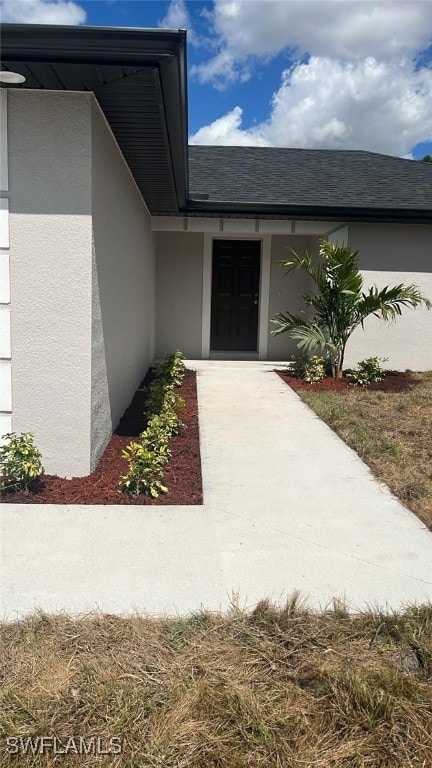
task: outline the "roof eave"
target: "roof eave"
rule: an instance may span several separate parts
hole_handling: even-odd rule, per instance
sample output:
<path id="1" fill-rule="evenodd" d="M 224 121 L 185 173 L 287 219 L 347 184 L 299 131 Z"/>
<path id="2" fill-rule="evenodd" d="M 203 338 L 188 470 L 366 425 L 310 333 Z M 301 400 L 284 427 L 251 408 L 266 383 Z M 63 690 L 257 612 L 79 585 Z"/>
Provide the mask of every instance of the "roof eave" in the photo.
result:
<path id="1" fill-rule="evenodd" d="M 106 56 L 109 63 L 133 63 L 138 65 L 153 56 L 156 62 L 164 56 L 177 55 L 186 35 L 186 30 L 162 30 L 131 28 L 55 25 L 15 24 L 3 23 L 1 29 L 7 33 L 2 35 L 2 54 L 7 54 L 7 60 L 19 60 L 25 55 L 35 61 L 46 60 L 47 55 L 54 56 L 56 61 L 67 61 L 71 56 L 91 62 L 99 59 L 101 55 Z"/>
<path id="2" fill-rule="evenodd" d="M 206 201 L 190 199 L 183 213 L 199 214 L 203 216 L 217 214 L 221 216 L 225 215 L 264 216 L 278 216 L 295 219 L 308 218 L 315 218 L 319 220 L 362 221 L 376 222 L 381 221 L 403 221 L 415 223 L 427 223 L 432 224 L 432 211 L 423 209 L 356 207 L 290 205 L 271 203 L 255 203 L 224 201 Z"/>
<path id="3" fill-rule="evenodd" d="M 72 63 L 89 64 L 111 64 L 140 67 L 151 64 L 158 68 L 162 89 L 167 130 L 178 210 L 184 208 L 188 198 L 187 101 L 186 66 L 186 30 L 153 30 L 149 29 L 53 25 L 2 24 L 1 57 L 8 65 L 19 61 Z"/>
<path id="4" fill-rule="evenodd" d="M 178 55 L 166 58 L 159 63 L 160 78 L 163 84 L 164 104 L 171 154 L 173 171 L 179 209 L 182 210 L 187 204 L 189 192 L 188 145 L 187 67 L 186 52 L 186 30 L 178 30 L 184 33 L 178 49 Z"/>

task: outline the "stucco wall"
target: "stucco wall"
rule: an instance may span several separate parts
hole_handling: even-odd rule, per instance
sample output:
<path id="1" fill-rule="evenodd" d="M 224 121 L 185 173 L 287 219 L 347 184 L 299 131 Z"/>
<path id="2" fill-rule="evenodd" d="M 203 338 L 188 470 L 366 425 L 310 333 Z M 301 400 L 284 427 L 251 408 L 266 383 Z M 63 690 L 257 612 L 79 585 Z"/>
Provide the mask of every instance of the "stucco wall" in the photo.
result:
<path id="1" fill-rule="evenodd" d="M 293 354 L 299 354 L 298 346 L 288 333 L 281 334 L 275 337 L 270 333 L 275 326 L 270 321 L 275 314 L 279 312 L 289 311 L 295 313 L 299 313 L 305 308 L 301 295 L 310 289 L 309 279 L 305 273 L 297 271 L 293 272 L 288 275 L 278 262 L 289 258 L 290 254 L 288 248 L 293 248 L 297 253 L 313 252 L 316 242 L 316 238 L 311 236 L 281 235 L 272 235 L 270 285 L 269 322 L 268 359 L 285 360 Z"/>
<path id="2" fill-rule="evenodd" d="M 96 101 L 92 101 L 92 203 L 93 225 L 92 322 L 92 388 L 91 401 L 92 415 L 91 458 L 92 469 L 153 360 L 155 352 L 155 257 L 150 215 Z"/>
<path id="3" fill-rule="evenodd" d="M 202 346 L 202 302 L 204 237 L 202 233 L 171 232 L 159 232 L 157 236 L 156 271 L 157 275 L 156 306 L 156 356 L 162 356 L 178 348 L 189 358 L 201 358 Z"/>
<path id="4" fill-rule="evenodd" d="M 392 286 L 400 283 L 417 285 L 426 296 L 432 300 L 432 226 L 386 224 L 349 224 L 349 247 L 359 251 L 360 263 L 366 288 L 374 284 L 381 288 L 387 285 Z M 412 310 L 406 309 L 395 323 L 385 323 L 375 318 L 369 318 L 365 323 L 365 330 L 357 329 L 347 347 L 346 365 L 351 366 L 360 360 L 373 355 L 388 358 L 387 367 L 399 370 L 427 370 L 432 369 L 432 312 L 422 308 Z"/>
<path id="5" fill-rule="evenodd" d="M 91 234 L 91 122 L 89 94 L 11 90 L 9 94 L 9 131 L 10 228 L 11 232 L 10 265 L 11 292 L 13 431 L 34 431 L 37 445 L 41 449 L 46 472 L 80 476 L 88 472 L 90 455 L 90 338 Z"/>
<path id="6" fill-rule="evenodd" d="M 13 431 L 33 431 L 47 472 L 69 477 L 86 475 L 93 470 L 113 431 L 154 357 L 155 315 L 154 306 L 155 284 L 154 247 L 150 216 L 92 94 L 16 90 L 9 93 L 9 155 L 11 227 L 10 271 L 11 290 Z"/>

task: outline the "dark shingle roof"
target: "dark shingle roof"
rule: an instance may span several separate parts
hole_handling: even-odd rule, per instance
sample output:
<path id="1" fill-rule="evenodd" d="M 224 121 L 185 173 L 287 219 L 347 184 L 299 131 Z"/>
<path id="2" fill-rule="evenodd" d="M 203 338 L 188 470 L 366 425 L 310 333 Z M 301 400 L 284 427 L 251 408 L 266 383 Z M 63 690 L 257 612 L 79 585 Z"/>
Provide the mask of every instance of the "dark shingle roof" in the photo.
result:
<path id="1" fill-rule="evenodd" d="M 328 208 L 400 209 L 432 213 L 432 164 L 398 158 L 365 151 L 298 149 L 255 147 L 200 146 L 189 146 L 189 184 L 190 196 L 208 194 L 208 208 L 212 201 L 242 202 L 250 204 L 323 207 Z"/>

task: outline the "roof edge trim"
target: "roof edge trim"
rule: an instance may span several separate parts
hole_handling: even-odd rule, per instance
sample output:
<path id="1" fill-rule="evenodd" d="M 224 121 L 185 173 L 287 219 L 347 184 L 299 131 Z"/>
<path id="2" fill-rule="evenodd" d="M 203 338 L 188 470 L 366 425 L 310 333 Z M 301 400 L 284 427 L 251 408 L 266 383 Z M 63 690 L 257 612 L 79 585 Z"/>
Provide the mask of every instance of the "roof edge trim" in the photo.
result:
<path id="1" fill-rule="evenodd" d="M 224 214 L 235 214 L 242 213 L 252 215 L 277 215 L 290 216 L 294 218 L 303 216 L 314 217 L 318 219 L 327 218 L 346 220 L 379 220 L 398 219 L 402 221 L 419 220 L 432 224 L 432 211 L 425 209 L 385 208 L 372 208 L 321 206 L 291 205 L 267 203 L 252 203 L 225 201 L 207 201 L 190 199 L 183 213 L 199 213 L 204 216 L 211 213 Z"/>

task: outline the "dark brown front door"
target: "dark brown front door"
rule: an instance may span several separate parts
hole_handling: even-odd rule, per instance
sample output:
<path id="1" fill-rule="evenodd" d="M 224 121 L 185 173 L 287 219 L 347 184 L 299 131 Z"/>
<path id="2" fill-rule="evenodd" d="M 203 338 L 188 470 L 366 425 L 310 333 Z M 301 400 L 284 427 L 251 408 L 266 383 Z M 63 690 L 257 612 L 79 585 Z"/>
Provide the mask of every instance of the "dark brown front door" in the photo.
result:
<path id="1" fill-rule="evenodd" d="M 213 245 L 211 331 L 211 351 L 257 351 L 259 283 L 260 271 L 260 241 L 224 240 L 214 240 Z"/>

